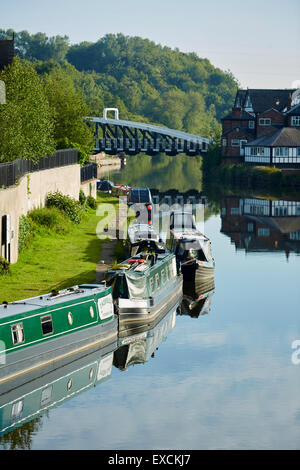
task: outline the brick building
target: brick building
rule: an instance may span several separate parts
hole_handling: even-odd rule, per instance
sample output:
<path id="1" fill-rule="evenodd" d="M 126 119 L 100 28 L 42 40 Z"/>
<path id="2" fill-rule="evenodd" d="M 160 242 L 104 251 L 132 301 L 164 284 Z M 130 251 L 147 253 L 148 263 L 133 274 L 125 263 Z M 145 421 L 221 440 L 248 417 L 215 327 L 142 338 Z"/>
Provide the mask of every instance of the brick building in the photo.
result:
<path id="1" fill-rule="evenodd" d="M 300 90 L 293 89 L 281 90 L 267 90 L 248 89 L 237 91 L 234 105 L 231 112 L 222 119 L 222 163 L 233 162 L 237 163 L 244 162 L 282 167 L 300 168 Z"/>

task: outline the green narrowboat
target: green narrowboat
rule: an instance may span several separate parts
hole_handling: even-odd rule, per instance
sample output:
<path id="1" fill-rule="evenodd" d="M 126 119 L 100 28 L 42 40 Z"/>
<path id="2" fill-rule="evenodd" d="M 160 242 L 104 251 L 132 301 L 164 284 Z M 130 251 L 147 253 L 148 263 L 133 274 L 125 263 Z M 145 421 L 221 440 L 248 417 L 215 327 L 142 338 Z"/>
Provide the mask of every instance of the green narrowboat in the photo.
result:
<path id="1" fill-rule="evenodd" d="M 0 395 L 0 436 L 3 436 L 14 430 L 21 428 L 19 436 L 20 445 L 22 445 L 23 436 L 28 437 L 26 433 L 22 432 L 22 426 L 26 427 L 26 423 L 31 423 L 30 429 L 34 434 L 34 420 L 38 420 L 42 416 L 48 411 L 56 407 L 78 395 L 106 381 L 111 377 L 113 362 L 113 354 L 117 347 L 117 338 L 113 343 L 100 348 L 67 364 L 63 365 L 58 361 L 54 370 L 40 376 L 29 382 L 25 380 L 16 388 L 11 389 Z M 10 442 L 8 437 L 5 442 Z"/>
<path id="2" fill-rule="evenodd" d="M 118 335 L 118 324 L 114 309 L 111 288 L 101 284 L 85 284 L 14 302 L 0 304 L 0 396 L 5 387 L 5 382 L 13 382 L 14 386 L 18 386 L 18 380 L 23 380 L 22 375 L 26 374 L 29 381 L 39 373 L 42 367 L 44 372 L 54 369 L 56 361 L 65 361 L 66 363 L 92 351 L 92 349 L 113 342 Z"/>
<path id="3" fill-rule="evenodd" d="M 177 272 L 176 259 L 175 255 L 168 250 L 163 244 L 154 242 L 153 240 L 143 240 L 140 245 L 136 255 L 109 269 L 105 274 L 105 278 L 107 285 L 111 286 L 115 305 L 116 312 L 119 317 L 119 334 L 126 329 L 132 324 L 136 325 L 142 322 L 151 322 L 161 314 L 161 312 L 171 308 L 182 298 L 182 275 Z"/>

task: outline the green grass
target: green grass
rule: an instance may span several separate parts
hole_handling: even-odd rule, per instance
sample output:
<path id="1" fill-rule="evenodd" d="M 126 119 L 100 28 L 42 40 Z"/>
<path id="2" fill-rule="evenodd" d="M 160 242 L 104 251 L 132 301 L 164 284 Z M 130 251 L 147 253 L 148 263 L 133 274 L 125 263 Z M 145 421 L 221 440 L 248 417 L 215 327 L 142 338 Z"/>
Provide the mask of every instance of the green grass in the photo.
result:
<path id="1" fill-rule="evenodd" d="M 88 208 L 80 224 L 72 224 L 72 228 L 66 233 L 61 233 L 54 230 L 45 229 L 36 232 L 29 246 L 19 254 L 18 262 L 10 266 L 10 274 L 0 276 L 0 302 L 18 300 L 49 292 L 53 289 L 60 289 L 83 283 L 90 283 L 96 280 L 96 265 L 101 257 L 101 244 L 106 240 L 100 240 L 96 235 L 96 226 L 103 217 L 96 216 L 96 210 Z M 98 204 L 105 203 L 117 204 L 119 200 L 109 195 L 103 194 L 97 198 Z M 108 224 L 110 219 L 106 217 Z"/>

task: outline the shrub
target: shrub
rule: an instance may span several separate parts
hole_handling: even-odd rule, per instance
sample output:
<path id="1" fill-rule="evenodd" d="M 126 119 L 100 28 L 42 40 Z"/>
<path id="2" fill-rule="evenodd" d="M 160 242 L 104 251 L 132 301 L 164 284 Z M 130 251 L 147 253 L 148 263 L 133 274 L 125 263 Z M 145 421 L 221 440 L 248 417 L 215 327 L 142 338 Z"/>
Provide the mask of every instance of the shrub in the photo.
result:
<path id="1" fill-rule="evenodd" d="M 62 211 L 73 223 L 79 224 L 82 218 L 82 211 L 83 209 L 80 202 L 68 196 L 64 195 L 58 191 L 47 194 L 46 205 L 48 207 L 55 207 Z"/>
<path id="2" fill-rule="evenodd" d="M 80 189 L 79 196 L 79 201 L 81 205 L 85 206 L 87 201 L 87 197 L 82 189 Z"/>
<path id="3" fill-rule="evenodd" d="M 33 236 L 33 229 L 31 221 L 26 216 L 22 215 L 19 219 L 19 227 L 18 246 L 18 250 L 19 252 L 23 250 L 29 243 Z"/>
<path id="4" fill-rule="evenodd" d="M 96 199 L 89 195 L 88 197 L 87 195 L 86 201 L 87 205 L 91 208 L 93 209 L 97 209 L 97 204 Z"/>
<path id="5" fill-rule="evenodd" d="M 4 258 L 0 256 L 0 275 L 4 275 L 9 273 L 10 271 L 10 263 Z"/>

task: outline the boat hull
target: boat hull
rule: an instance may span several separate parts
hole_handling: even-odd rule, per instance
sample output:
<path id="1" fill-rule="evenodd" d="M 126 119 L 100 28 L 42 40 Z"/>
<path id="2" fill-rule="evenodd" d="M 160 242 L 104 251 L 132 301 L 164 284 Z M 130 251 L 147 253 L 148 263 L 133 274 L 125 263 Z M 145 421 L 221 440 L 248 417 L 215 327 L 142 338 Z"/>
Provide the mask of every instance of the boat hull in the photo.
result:
<path id="1" fill-rule="evenodd" d="M 182 292 L 183 280 L 182 276 L 176 276 L 172 283 L 169 283 L 166 287 L 163 292 L 153 298 L 143 299 L 144 300 L 134 299 L 118 299 L 118 303 L 117 307 L 119 318 L 119 338 L 128 335 L 128 332 L 136 332 L 146 324 L 153 324 L 157 322 L 166 315 L 166 313 L 180 302 L 183 294 Z"/>
<path id="2" fill-rule="evenodd" d="M 213 264 L 209 263 L 198 264 L 194 263 L 192 264 L 181 264 L 181 270 L 184 280 L 194 281 L 202 280 L 206 280 L 213 279 L 214 277 L 215 268 Z"/>
<path id="3" fill-rule="evenodd" d="M 54 370 L 60 365 L 60 367 L 96 350 L 100 347 L 104 347 L 116 341 L 118 334 L 118 320 L 115 314 L 112 320 L 76 331 L 23 349 L 19 351 L 11 352 L 2 357 L 2 364 L 0 364 L 0 395 L 8 390 L 19 386 L 26 381 L 31 381 L 38 377 Z"/>

